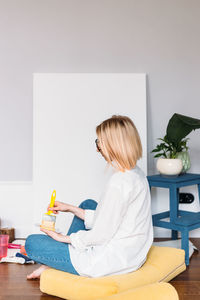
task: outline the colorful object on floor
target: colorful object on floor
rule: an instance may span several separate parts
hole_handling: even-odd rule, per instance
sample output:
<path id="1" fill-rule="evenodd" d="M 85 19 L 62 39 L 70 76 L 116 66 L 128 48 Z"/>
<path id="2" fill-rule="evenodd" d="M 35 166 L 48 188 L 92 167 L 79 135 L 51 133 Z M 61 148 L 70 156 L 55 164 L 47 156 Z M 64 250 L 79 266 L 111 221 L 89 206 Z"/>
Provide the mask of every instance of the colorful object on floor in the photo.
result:
<path id="1" fill-rule="evenodd" d="M 7 256 L 3 257 L 0 259 L 0 263 L 4 263 L 5 262 L 10 263 L 27 264 L 34 264 L 35 262 L 27 256 L 26 252 L 24 248 L 25 241 L 24 239 L 22 240 L 14 240 L 14 242 L 12 243 L 8 243 L 8 245 Z M 19 253 L 22 252 L 24 253 Z"/>
<path id="2" fill-rule="evenodd" d="M 20 253 L 27 256 L 27 254 L 25 250 L 25 246 L 21 246 Z"/>
<path id="3" fill-rule="evenodd" d="M 29 263 L 34 264 L 34 261 L 25 255 L 24 255 L 20 253 L 16 253 L 16 257 L 19 257 L 24 259 L 24 263 Z"/>
<path id="4" fill-rule="evenodd" d="M 9 263 L 15 263 L 24 264 L 25 262 L 24 258 L 16 257 L 12 256 L 14 257 L 3 257 L 0 261 L 0 263 L 8 262 Z"/>
<path id="5" fill-rule="evenodd" d="M 0 261 L 0 263 L 5 263 L 3 262 L 12 263 L 27 264 L 34 264 L 35 262 L 29 258 L 19 253 L 16 253 L 15 256 L 11 256 L 3 257 Z"/>
<path id="6" fill-rule="evenodd" d="M 8 243 L 8 249 L 21 249 L 21 245 L 19 244 Z"/>
<path id="7" fill-rule="evenodd" d="M 125 274 L 112 275 L 93 278 L 76 275 L 61 271 L 56 270 L 51 268 L 46 270 L 41 274 L 40 285 L 40 290 L 45 293 L 66 299 L 87 300 L 115 299 L 126 300 L 138 299 L 143 300 L 149 299 L 160 300 L 164 300 L 168 299 L 173 300 L 177 300 L 178 296 L 175 289 L 169 284 L 164 284 L 182 272 L 186 269 L 185 260 L 185 254 L 184 250 L 175 248 L 152 246 L 147 256 L 147 260 L 141 268 L 135 271 Z"/>
<path id="8" fill-rule="evenodd" d="M 7 256 L 8 244 L 9 239 L 9 235 L 2 234 L 1 236 L 0 234 L 0 259 L 5 257 Z"/>
<path id="9" fill-rule="evenodd" d="M 43 215 L 42 224 L 40 226 L 41 228 L 49 230 L 55 231 L 55 227 L 56 217 L 53 213 L 53 211 L 49 210 L 48 212 Z M 56 197 L 56 192 L 55 190 L 52 192 L 50 204 L 50 208 L 53 207 L 54 207 L 54 205 Z"/>

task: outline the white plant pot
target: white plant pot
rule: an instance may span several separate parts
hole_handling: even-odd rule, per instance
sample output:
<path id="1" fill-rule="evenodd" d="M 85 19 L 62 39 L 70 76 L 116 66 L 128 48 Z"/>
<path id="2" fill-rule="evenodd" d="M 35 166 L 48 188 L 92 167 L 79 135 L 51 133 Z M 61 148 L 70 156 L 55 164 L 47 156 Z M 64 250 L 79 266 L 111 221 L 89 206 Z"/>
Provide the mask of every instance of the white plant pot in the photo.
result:
<path id="1" fill-rule="evenodd" d="M 157 169 L 161 174 L 161 175 L 172 176 L 177 176 L 181 173 L 183 166 L 182 160 L 178 158 L 175 159 L 159 158 L 156 165 Z"/>

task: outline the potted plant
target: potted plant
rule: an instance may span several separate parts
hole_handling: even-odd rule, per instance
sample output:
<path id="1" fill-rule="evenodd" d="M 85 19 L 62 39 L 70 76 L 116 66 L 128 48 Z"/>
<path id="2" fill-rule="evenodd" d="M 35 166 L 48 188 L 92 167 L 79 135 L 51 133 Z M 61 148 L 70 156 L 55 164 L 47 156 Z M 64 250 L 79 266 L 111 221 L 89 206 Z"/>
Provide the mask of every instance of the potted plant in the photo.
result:
<path id="1" fill-rule="evenodd" d="M 188 151 L 189 148 L 187 144 L 189 139 L 185 137 L 193 130 L 200 128 L 200 119 L 195 119 L 190 117 L 175 113 L 171 118 L 168 123 L 166 134 L 163 138 L 159 138 L 162 142 L 156 146 L 157 147 L 150 152 L 158 153 L 154 155 L 155 158 L 159 158 L 157 162 L 157 168 L 159 172 L 163 175 L 176 176 L 181 173 L 183 174 L 189 170 L 191 165 L 190 163 L 190 159 Z"/>

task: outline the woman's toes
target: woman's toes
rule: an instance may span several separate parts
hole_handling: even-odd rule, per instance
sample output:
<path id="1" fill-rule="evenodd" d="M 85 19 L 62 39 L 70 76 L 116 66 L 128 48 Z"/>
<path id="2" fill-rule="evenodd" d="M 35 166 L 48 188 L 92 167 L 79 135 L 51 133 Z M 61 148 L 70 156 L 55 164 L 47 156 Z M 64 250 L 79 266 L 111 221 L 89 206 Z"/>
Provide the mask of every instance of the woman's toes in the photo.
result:
<path id="1" fill-rule="evenodd" d="M 45 270 L 49 268 L 48 266 L 43 265 L 41 266 L 37 269 L 32 272 L 31 274 L 27 275 L 27 279 L 36 279 L 40 278 L 41 273 Z"/>
<path id="2" fill-rule="evenodd" d="M 40 278 L 40 275 L 38 275 L 33 272 L 31 274 L 27 275 L 27 279 L 36 279 Z"/>

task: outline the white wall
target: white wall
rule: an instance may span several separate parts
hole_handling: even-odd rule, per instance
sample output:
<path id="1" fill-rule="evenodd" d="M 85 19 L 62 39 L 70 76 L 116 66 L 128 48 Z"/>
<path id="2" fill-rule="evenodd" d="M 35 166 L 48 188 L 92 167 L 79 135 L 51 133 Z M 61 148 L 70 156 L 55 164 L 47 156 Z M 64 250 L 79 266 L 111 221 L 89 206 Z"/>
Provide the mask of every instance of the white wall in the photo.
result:
<path id="1" fill-rule="evenodd" d="M 157 138 L 164 136 L 167 123 L 174 112 L 184 114 L 198 118 L 200 114 L 200 100 L 199 77 L 200 61 L 199 57 L 200 49 L 200 23 L 199 18 L 200 2 L 196 0 L 105 0 L 70 0 L 0 0 L 0 47 L 1 51 L 0 60 L 0 130 L 1 143 L 0 152 L 0 181 L 32 181 L 32 173 L 33 121 L 32 84 L 32 72 L 121 72 L 148 73 L 148 101 L 147 105 L 148 135 L 148 174 L 156 173 L 154 156 L 150 153 L 157 143 Z M 191 172 L 200 172 L 199 145 L 200 130 L 191 133 L 189 142 L 192 165 Z M 152 202 L 154 211 L 164 210 L 168 204 L 166 191 L 158 195 L 154 192 Z M 9 203 L 17 216 L 23 218 L 20 203 L 16 204 L 14 200 L 10 198 Z M 14 223 L 13 216 L 7 214 L 4 218 L 6 224 Z M 193 206 L 194 210 L 198 209 L 197 194 L 192 186 L 196 198 Z M 1 205 L 9 205 L 1 199 Z M 161 235 L 169 233 L 162 230 Z M 31 204 L 22 202 L 23 206 Z"/>
<path id="2" fill-rule="evenodd" d="M 51 193 L 55 188 L 57 199 L 74 205 L 78 205 L 86 199 L 94 199 L 99 202 L 103 189 L 109 178 L 113 172 L 113 168 L 107 168 L 105 159 L 96 150 L 95 140 L 96 138 L 96 126 L 109 117 L 114 114 L 126 115 L 133 119 L 140 135 L 143 149 L 143 157 L 137 162 L 146 175 L 147 173 L 147 163 L 146 142 L 147 138 L 146 127 L 146 78 L 145 74 L 118 73 L 99 73 L 76 73 L 42 74 L 34 74 L 34 174 L 33 178 L 34 192 L 34 219 L 29 221 L 29 226 L 35 223 L 41 223 L 42 215 L 45 211 L 50 199 Z M 59 231 L 67 232 L 71 222 L 71 218 L 70 214 L 63 213 L 58 215 L 56 219 L 56 227 Z M 39 232 L 39 228 L 33 227 L 33 233 Z M 122 96 L 125 98 L 121 101 Z"/>

